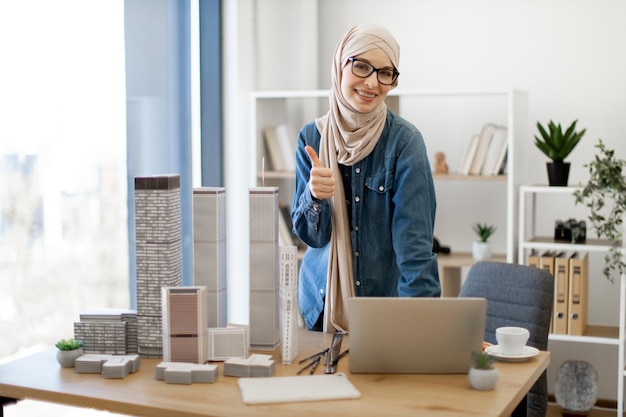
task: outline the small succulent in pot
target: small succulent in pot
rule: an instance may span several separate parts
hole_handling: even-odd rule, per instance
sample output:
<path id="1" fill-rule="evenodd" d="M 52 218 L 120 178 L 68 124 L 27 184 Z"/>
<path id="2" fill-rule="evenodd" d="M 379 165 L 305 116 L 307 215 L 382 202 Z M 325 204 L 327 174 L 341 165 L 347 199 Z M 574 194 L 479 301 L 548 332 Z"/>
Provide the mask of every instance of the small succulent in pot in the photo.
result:
<path id="1" fill-rule="evenodd" d="M 486 223 L 480 224 L 482 223 L 475 223 L 472 227 L 475 232 L 479 237 L 481 242 L 487 242 L 490 236 L 496 231 L 496 227 L 493 225 L 489 225 Z"/>
<path id="2" fill-rule="evenodd" d="M 71 350 L 75 350 L 83 347 L 83 342 L 79 340 L 76 340 L 71 338 L 69 339 L 62 339 L 55 344 L 56 347 L 60 350 L 68 351 Z"/>
<path id="3" fill-rule="evenodd" d="M 472 366 L 476 369 L 481 369 L 485 370 L 492 369 L 495 359 L 493 356 L 484 351 L 473 351 L 471 355 Z"/>
<path id="4" fill-rule="evenodd" d="M 499 373 L 497 368 L 492 365 L 496 359 L 485 351 L 473 351 L 471 355 L 472 366 L 469 371 L 468 377 L 471 385 L 474 389 L 481 390 L 490 390 L 494 388 L 499 378 Z"/>

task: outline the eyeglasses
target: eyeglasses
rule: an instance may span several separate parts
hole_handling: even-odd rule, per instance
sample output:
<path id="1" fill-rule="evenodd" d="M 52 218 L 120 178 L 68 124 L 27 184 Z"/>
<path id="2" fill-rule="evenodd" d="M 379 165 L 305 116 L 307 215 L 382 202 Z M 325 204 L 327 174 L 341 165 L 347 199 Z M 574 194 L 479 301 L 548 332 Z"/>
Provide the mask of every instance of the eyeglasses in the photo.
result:
<path id="1" fill-rule="evenodd" d="M 373 72 L 377 72 L 377 78 L 378 82 L 384 85 L 392 85 L 397 79 L 400 73 L 394 68 L 376 68 L 367 62 L 354 57 L 349 57 L 347 60 L 351 62 L 351 70 L 354 75 L 361 78 L 368 78 Z"/>

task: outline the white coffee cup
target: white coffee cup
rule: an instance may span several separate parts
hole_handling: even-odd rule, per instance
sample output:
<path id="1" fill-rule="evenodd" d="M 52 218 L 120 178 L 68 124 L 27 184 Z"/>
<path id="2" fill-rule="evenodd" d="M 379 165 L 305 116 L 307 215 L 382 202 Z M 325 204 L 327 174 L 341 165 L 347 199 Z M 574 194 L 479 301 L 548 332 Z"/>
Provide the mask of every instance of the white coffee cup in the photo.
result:
<path id="1" fill-rule="evenodd" d="M 520 356 L 529 338 L 530 334 L 528 330 L 521 327 L 501 327 L 496 329 L 496 339 L 503 355 L 510 356 Z"/>

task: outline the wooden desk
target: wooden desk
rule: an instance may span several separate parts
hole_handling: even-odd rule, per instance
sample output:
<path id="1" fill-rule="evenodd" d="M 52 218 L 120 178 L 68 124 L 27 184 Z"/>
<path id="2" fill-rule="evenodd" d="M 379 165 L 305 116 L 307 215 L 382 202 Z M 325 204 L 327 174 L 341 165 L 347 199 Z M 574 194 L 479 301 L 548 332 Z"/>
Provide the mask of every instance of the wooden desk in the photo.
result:
<path id="1" fill-rule="evenodd" d="M 478 391 L 471 388 L 466 374 L 438 375 L 349 374 L 348 369 L 349 355 L 340 361 L 337 371 L 347 373 L 350 381 L 361 392 L 362 398 L 349 400 L 304 402 L 262 405 L 244 405 L 237 384 L 238 378 L 223 376 L 221 364 L 218 381 L 212 384 L 200 383 L 189 385 L 166 384 L 155 379 L 155 367 L 161 360 L 141 359 L 141 370 L 122 379 L 105 379 L 96 374 L 76 374 L 73 369 L 61 368 L 55 360 L 55 348 L 0 365 L 0 397 L 41 400 L 82 407 L 95 408 L 134 416 L 179 417 L 219 416 L 224 417 L 267 416 L 377 416 L 386 415 L 395 417 L 423 415 L 434 416 L 508 416 L 549 364 L 549 352 L 543 352 L 528 361 L 517 363 L 497 362 L 501 377 L 494 391 Z M 298 341 L 300 359 L 313 354 L 330 345 L 331 335 L 302 331 Z M 274 353 L 276 364 L 276 376 L 293 376 L 302 365 L 296 362 L 289 365 L 281 365 L 279 351 Z M 342 345 L 342 351 L 349 345 L 347 336 Z M 316 371 L 323 374 L 323 365 Z"/>

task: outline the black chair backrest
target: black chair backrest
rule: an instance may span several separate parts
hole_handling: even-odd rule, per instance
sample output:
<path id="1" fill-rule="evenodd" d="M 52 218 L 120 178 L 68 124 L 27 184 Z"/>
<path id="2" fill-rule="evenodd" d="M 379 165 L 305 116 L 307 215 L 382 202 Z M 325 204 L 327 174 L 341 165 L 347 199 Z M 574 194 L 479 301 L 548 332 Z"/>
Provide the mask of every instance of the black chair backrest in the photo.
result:
<path id="1" fill-rule="evenodd" d="M 482 261 L 471 266 L 459 295 L 461 297 L 483 297 L 487 299 L 487 314 L 485 336 L 485 341 L 496 344 L 495 331 L 498 327 L 514 326 L 527 328 L 530 332 L 529 345 L 541 350 L 547 350 L 549 329 L 552 315 L 554 280 L 550 272 L 534 267 L 500 262 Z M 545 416 L 548 402 L 547 377 L 545 371 L 527 395 L 528 416 Z M 526 415 L 525 405 L 522 410 L 516 410 L 515 416 L 520 411 L 522 415 Z"/>

